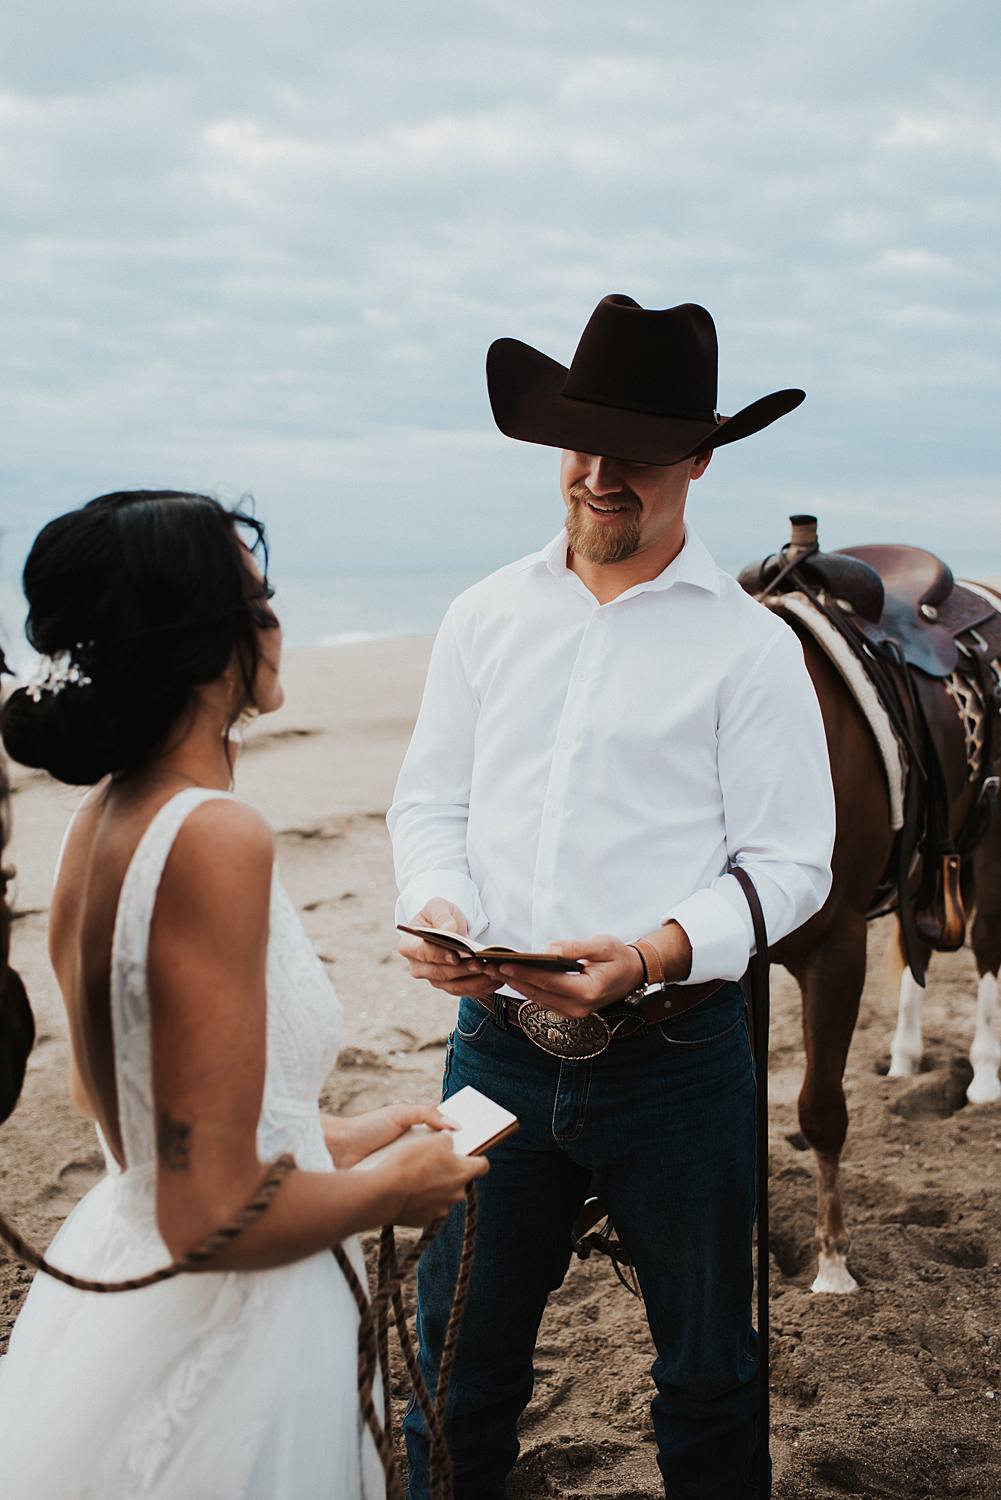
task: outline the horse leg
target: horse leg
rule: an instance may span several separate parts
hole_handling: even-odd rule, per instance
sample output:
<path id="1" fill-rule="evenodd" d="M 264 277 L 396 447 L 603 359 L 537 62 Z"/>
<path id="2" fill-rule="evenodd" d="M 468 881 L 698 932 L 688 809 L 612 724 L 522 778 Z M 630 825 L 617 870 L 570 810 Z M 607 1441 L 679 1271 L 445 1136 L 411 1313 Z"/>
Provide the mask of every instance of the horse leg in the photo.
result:
<path id="1" fill-rule="evenodd" d="M 992 972 L 981 973 L 978 986 L 975 1028 L 969 1055 L 974 1075 L 965 1095 L 970 1103 L 978 1104 L 993 1102 L 1001 1098 L 1001 1081 L 998 1076 L 1001 1062 L 1001 1046 L 998 1039 L 998 978 L 996 969 Z"/>
<path id="2" fill-rule="evenodd" d="M 812 1291 L 846 1294 L 857 1290 L 857 1284 L 846 1266 L 849 1240 L 843 1217 L 839 1176 L 840 1158 L 847 1132 L 848 1120 L 843 1084 L 843 1074 L 856 1021 L 865 976 L 867 927 L 864 915 L 846 911 L 811 950 L 789 964 L 802 992 L 806 1069 L 798 1103 L 801 1131 L 815 1152 L 818 1198 L 816 1241 L 818 1252 L 818 1273 L 812 1285 Z"/>
<path id="3" fill-rule="evenodd" d="M 974 1076 L 967 1090 L 967 1100 L 974 1104 L 993 1102 L 1001 1098 L 999 1067 L 1001 1063 L 1001 1044 L 998 1037 L 998 973 L 1001 966 L 1001 861 L 996 857 L 1000 851 L 997 831 L 993 829 L 975 855 L 976 897 L 976 914 L 972 928 L 971 941 L 979 976 L 975 1028 L 969 1055 Z"/>
<path id="4" fill-rule="evenodd" d="M 896 922 L 894 939 L 888 947 L 886 968 L 889 982 L 898 986 L 898 1014 L 897 1025 L 891 1043 L 888 1077 L 908 1077 L 918 1073 L 923 1053 L 922 1019 L 925 991 L 917 982 L 907 964 L 903 949 L 900 925 Z M 928 959 L 926 954 L 926 971 Z"/>

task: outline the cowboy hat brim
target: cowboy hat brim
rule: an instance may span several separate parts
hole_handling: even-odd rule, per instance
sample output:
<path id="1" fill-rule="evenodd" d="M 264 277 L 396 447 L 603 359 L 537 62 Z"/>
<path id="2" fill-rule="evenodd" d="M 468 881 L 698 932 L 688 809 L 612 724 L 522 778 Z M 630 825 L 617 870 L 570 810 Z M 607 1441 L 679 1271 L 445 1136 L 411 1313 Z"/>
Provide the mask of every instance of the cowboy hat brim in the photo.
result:
<path id="1" fill-rule="evenodd" d="M 719 422 L 663 416 L 571 398 L 562 393 L 569 369 L 518 339 L 501 338 L 489 346 L 486 365 L 488 392 L 494 419 L 502 433 L 517 440 L 648 464 L 667 465 L 688 459 L 704 451 L 748 437 L 794 409 L 805 399 L 805 391 L 790 388 L 766 395 Z"/>

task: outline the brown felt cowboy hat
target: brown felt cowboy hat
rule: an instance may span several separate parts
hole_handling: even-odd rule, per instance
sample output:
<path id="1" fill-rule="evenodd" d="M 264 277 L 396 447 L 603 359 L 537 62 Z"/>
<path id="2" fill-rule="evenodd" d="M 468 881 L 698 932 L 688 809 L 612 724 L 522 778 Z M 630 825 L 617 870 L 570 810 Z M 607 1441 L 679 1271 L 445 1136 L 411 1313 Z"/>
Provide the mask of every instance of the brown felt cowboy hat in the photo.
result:
<path id="1" fill-rule="evenodd" d="M 487 383 L 494 418 L 504 435 L 529 442 L 649 464 L 672 464 L 753 434 L 800 405 L 806 394 L 800 389 L 784 389 L 758 399 L 727 419 L 716 410 L 718 354 L 716 330 L 710 313 L 693 303 L 662 310 L 646 310 L 626 295 L 609 295 L 597 305 L 583 333 L 569 369 L 516 338 L 495 340 L 487 354 Z"/>

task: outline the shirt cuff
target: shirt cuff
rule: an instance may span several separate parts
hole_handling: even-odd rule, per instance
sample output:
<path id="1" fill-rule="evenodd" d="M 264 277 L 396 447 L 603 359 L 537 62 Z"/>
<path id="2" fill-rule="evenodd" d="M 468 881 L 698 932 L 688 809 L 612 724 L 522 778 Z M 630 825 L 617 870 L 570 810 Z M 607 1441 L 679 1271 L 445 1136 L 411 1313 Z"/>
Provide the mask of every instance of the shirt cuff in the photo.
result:
<path id="1" fill-rule="evenodd" d="M 396 903 L 396 922 L 408 924 L 431 898 L 440 897 L 458 907 L 466 919 L 469 937 L 477 938 L 490 924 L 482 906 L 477 888 L 469 876 L 455 869 L 443 869 L 424 872 L 413 877 L 403 889 Z"/>
<path id="2" fill-rule="evenodd" d="M 670 910 L 662 919 L 662 926 L 675 920 L 685 932 L 692 948 L 692 963 L 689 975 L 680 984 L 698 984 L 712 979 L 741 980 L 748 966 L 753 935 L 748 916 L 746 921 L 718 889 L 706 888 L 696 892 Z"/>

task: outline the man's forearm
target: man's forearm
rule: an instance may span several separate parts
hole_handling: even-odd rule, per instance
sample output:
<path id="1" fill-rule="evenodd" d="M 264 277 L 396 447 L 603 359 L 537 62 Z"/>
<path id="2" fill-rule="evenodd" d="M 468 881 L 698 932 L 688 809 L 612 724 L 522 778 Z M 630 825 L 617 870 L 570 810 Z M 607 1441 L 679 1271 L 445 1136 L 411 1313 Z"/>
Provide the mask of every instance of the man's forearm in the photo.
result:
<path id="1" fill-rule="evenodd" d="M 644 945 L 653 948 L 659 960 L 664 982 L 675 983 L 687 978 L 691 970 L 692 960 L 692 947 L 687 935 L 679 923 L 672 921 L 658 927 L 639 940 Z M 654 981 L 654 975 L 648 974 L 650 981 Z M 645 956 L 648 970 L 651 966 Z"/>

